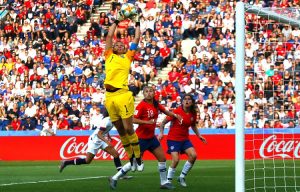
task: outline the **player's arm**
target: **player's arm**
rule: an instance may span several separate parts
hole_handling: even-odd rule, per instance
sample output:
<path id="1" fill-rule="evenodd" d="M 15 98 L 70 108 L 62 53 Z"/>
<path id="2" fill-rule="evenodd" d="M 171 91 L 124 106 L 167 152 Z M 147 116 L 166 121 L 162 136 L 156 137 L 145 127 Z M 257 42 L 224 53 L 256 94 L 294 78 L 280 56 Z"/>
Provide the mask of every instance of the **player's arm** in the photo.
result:
<path id="1" fill-rule="evenodd" d="M 155 119 L 147 120 L 142 120 L 134 117 L 133 119 L 133 123 L 136 124 L 152 124 L 156 123 L 156 120 Z"/>
<path id="2" fill-rule="evenodd" d="M 173 117 L 179 120 L 179 122 L 182 122 L 182 117 L 179 115 L 165 109 L 165 110 L 162 111 L 163 113 L 171 117 Z"/>
<path id="3" fill-rule="evenodd" d="M 106 136 L 107 136 L 109 132 L 113 127 L 113 125 L 111 121 L 109 119 L 106 124 L 106 127 L 101 127 L 97 135 L 98 138 L 110 145 L 110 143 Z"/>
<path id="4" fill-rule="evenodd" d="M 120 22 L 124 20 L 124 17 L 121 16 L 119 11 L 117 14 L 117 17 L 113 24 L 109 27 L 109 29 L 106 39 L 106 43 L 105 50 L 108 50 L 112 48 L 113 44 L 113 37 L 116 29 L 119 23 Z"/>
<path id="5" fill-rule="evenodd" d="M 170 121 L 169 118 L 165 117 L 167 118 L 163 118 L 165 119 L 162 121 L 159 130 L 160 128 L 160 132 L 158 136 L 158 140 L 161 140 L 163 138 L 164 128 L 166 124 Z"/>
<path id="6" fill-rule="evenodd" d="M 141 31 L 140 26 L 139 16 L 138 15 L 134 17 L 136 18 L 135 25 L 136 25 L 135 32 L 135 36 L 132 42 L 133 43 L 137 45 L 139 44 L 140 39 L 141 35 Z"/>
<path id="7" fill-rule="evenodd" d="M 141 35 L 140 24 L 140 22 L 138 21 L 136 21 L 135 36 L 131 44 L 130 45 L 129 51 L 126 54 L 128 58 L 132 61 L 134 60 L 134 55 L 137 50 Z M 139 16 L 134 17 L 136 18 Z"/>
<path id="8" fill-rule="evenodd" d="M 100 128 L 99 132 L 97 134 L 98 139 L 103 141 L 109 145 L 111 145 L 109 141 L 105 136 L 106 135 L 102 133 L 106 132 L 104 131 Z"/>
<path id="9" fill-rule="evenodd" d="M 133 119 L 133 123 L 136 124 L 152 124 L 156 123 L 155 119 L 147 120 L 142 120 L 141 117 L 141 113 L 144 111 L 142 106 L 140 103 L 136 108 Z"/>
<path id="10" fill-rule="evenodd" d="M 191 126 L 192 129 L 196 135 L 202 142 L 206 144 L 207 143 L 206 139 L 202 136 L 200 134 L 198 129 L 195 124 Z"/>
<path id="11" fill-rule="evenodd" d="M 119 22 L 120 21 L 116 20 L 115 21 L 109 28 L 108 35 L 107 33 L 106 41 L 105 50 L 108 50 L 112 48 L 113 44 L 113 36 Z"/>

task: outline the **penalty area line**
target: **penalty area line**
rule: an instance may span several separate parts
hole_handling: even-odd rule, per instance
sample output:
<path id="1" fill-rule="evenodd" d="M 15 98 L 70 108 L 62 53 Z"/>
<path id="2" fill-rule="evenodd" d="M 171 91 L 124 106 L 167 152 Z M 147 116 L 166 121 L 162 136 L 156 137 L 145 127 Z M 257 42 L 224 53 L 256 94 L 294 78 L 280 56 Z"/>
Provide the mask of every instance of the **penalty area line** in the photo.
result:
<path id="1" fill-rule="evenodd" d="M 11 186 L 15 185 L 32 184 L 45 183 L 54 182 L 58 182 L 71 181 L 82 180 L 95 179 L 104 178 L 108 178 L 108 176 L 98 176 L 96 177 L 89 177 L 77 178 L 65 179 L 55 180 L 57 179 L 53 180 L 53 179 L 48 180 L 34 181 L 22 182 L 10 183 L 4 184 L 0 184 L 0 186 Z"/>

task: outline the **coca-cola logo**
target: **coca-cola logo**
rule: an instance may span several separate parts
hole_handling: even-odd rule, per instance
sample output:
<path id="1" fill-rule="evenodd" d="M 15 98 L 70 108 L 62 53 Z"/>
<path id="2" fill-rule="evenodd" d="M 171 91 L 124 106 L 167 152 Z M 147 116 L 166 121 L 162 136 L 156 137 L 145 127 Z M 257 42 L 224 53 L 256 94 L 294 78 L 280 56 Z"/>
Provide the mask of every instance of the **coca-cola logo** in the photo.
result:
<path id="1" fill-rule="evenodd" d="M 87 149 L 88 149 L 88 145 L 87 141 L 85 142 L 77 142 L 77 138 L 75 137 L 70 137 L 65 141 L 61 147 L 60 152 L 60 158 L 63 159 L 64 159 L 85 158 Z M 126 155 L 125 149 L 123 147 L 120 139 L 116 137 L 112 137 L 112 141 L 111 142 L 113 143 L 116 150 L 119 153 L 120 159 L 123 159 Z M 97 154 L 95 155 L 94 159 L 101 159 L 105 160 L 109 159 L 113 159 L 113 156 L 102 150 L 99 150 Z"/>
<path id="2" fill-rule="evenodd" d="M 290 140 L 284 139 L 277 139 L 277 137 L 276 135 L 272 135 L 270 136 L 264 140 L 260 147 L 259 153 L 262 158 L 300 158 L 299 150 L 300 146 L 300 141 L 298 140 L 288 139 Z"/>

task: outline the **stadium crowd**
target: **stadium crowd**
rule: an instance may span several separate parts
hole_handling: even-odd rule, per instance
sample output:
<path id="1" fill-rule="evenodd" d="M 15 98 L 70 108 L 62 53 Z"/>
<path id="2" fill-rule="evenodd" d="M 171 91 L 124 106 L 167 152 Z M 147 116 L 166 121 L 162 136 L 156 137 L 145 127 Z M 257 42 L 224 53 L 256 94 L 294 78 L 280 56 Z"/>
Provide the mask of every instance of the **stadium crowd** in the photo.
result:
<path id="1" fill-rule="evenodd" d="M 105 38 L 109 26 L 115 19 L 121 3 L 128 2 L 136 4 L 140 12 L 142 37 L 138 52 L 132 65 L 129 81 L 129 88 L 136 96 L 144 85 L 152 82 L 158 71 L 172 63 L 172 68 L 168 75 L 168 79 L 158 79 L 158 83 L 152 85 L 156 91 L 156 99 L 171 110 L 180 105 L 182 96 L 186 93 L 192 94 L 198 106 L 198 128 L 219 128 L 230 129 L 234 128 L 235 108 L 235 70 L 235 21 L 234 8 L 237 1 L 208 0 L 204 1 L 196 0 L 173 1 L 167 0 L 156 1 L 152 0 L 113 1 L 109 12 L 102 12 L 97 20 L 89 19 L 93 11 L 94 2 L 89 0 L 83 2 L 59 0 L 9 0 L 0 2 L 9 12 L 7 18 L 0 23 L 0 130 L 43 130 L 42 134 L 54 134 L 56 130 L 87 130 L 97 127 L 102 116 L 105 89 L 102 87 L 105 76 L 104 55 Z M 300 47 L 299 42 L 300 32 L 299 28 L 277 23 L 248 13 L 246 19 L 247 32 L 245 49 L 246 55 L 245 80 L 246 98 L 245 115 L 246 128 L 287 128 L 300 127 Z M 129 45 L 134 35 L 134 27 L 130 20 L 125 20 L 119 24 L 118 32 L 115 37 Z M 299 1 L 284 0 L 264 1 L 255 0 L 252 6 L 285 8 L 290 7 L 299 7 Z M 76 33 L 87 20 L 92 24 L 83 40 L 77 38 Z M 188 56 L 183 56 L 182 42 L 189 38 L 195 42 Z"/>

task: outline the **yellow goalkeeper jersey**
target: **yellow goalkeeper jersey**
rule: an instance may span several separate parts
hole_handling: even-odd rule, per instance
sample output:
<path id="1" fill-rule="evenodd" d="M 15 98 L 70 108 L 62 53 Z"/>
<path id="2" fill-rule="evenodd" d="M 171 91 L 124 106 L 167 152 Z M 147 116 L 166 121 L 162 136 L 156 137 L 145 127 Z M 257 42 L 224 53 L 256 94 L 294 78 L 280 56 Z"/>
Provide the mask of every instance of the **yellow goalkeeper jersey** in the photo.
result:
<path id="1" fill-rule="evenodd" d="M 128 89 L 128 76 L 130 71 L 131 63 L 133 60 L 135 51 L 129 50 L 124 54 L 118 55 L 114 54 L 112 50 L 112 48 L 109 49 L 104 52 L 105 58 L 105 67 L 106 77 L 104 83 L 106 85 L 110 85 L 116 88 Z"/>

